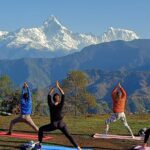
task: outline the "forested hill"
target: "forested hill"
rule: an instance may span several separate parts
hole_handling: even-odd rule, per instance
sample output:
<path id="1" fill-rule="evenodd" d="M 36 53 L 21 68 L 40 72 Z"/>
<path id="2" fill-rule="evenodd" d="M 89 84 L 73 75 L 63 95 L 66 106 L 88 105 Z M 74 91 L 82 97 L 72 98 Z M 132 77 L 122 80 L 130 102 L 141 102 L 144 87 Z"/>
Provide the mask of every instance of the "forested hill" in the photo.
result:
<path id="1" fill-rule="evenodd" d="M 56 80 L 61 80 L 65 78 L 67 73 L 71 70 L 78 70 L 85 71 L 89 77 L 90 83 L 88 88 L 96 97 L 98 101 L 106 101 L 110 105 L 111 98 L 110 95 L 112 88 L 119 80 L 123 85 L 126 90 L 128 95 L 128 102 L 127 100 L 128 109 L 134 112 L 138 110 L 137 109 L 149 111 L 150 99 L 150 40 L 141 39 L 128 42 L 122 41 L 117 41 L 88 46 L 80 52 L 76 53 L 66 56 L 58 58 L 50 59 L 46 58 L 32 59 L 27 58 L 15 60 L 0 60 L 0 74 L 4 74 L 8 75 L 12 79 L 15 84 L 20 85 L 25 81 L 27 81 L 31 84 L 33 88 L 41 88 L 46 87 L 52 83 Z"/>
<path id="2" fill-rule="evenodd" d="M 34 87 L 44 87 L 48 85 L 57 79 L 62 80 L 70 70 L 88 70 L 95 69 L 115 71 L 118 70 L 126 70 L 135 71 L 139 70 L 144 71 L 150 71 L 150 40 L 135 40 L 129 42 L 121 41 L 117 41 L 99 44 L 97 45 L 92 45 L 85 48 L 80 52 L 76 53 L 66 56 L 58 58 L 50 59 L 43 58 L 35 59 L 31 59 L 27 58 L 15 60 L 0 60 L 0 74 L 5 74 L 9 75 L 14 82 L 19 85 L 25 80 L 30 82 Z"/>
<path id="3" fill-rule="evenodd" d="M 150 71 L 120 71 L 112 72 L 108 71 L 92 70 L 91 70 L 86 71 L 86 72 L 88 76 L 90 83 L 88 87 L 88 90 L 95 95 L 98 103 L 100 103 L 107 102 L 110 108 L 112 103 L 111 94 L 112 90 L 117 83 L 120 82 L 126 91 L 127 93 L 127 111 L 136 112 L 150 112 L 150 107 L 149 109 L 150 101 Z"/>

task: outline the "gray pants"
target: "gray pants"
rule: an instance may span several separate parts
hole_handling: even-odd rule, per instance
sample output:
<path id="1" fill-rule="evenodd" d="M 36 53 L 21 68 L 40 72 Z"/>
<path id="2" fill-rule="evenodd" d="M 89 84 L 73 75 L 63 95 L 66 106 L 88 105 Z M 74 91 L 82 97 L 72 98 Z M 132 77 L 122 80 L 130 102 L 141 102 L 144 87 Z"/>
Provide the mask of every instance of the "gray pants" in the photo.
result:
<path id="1" fill-rule="evenodd" d="M 37 132 L 39 131 L 39 129 L 34 123 L 30 115 L 22 115 L 18 117 L 11 121 L 9 128 L 9 132 L 12 132 L 13 126 L 17 123 L 22 122 L 28 124 L 30 126 Z"/>
<path id="2" fill-rule="evenodd" d="M 109 124 L 118 121 L 116 120 L 121 120 L 121 121 L 123 124 L 127 129 L 130 133 L 132 137 L 134 136 L 132 131 L 130 127 L 127 122 L 125 113 L 123 112 L 121 113 L 113 113 L 111 117 L 105 121 L 106 129 L 106 134 L 108 134 L 109 128 Z"/>

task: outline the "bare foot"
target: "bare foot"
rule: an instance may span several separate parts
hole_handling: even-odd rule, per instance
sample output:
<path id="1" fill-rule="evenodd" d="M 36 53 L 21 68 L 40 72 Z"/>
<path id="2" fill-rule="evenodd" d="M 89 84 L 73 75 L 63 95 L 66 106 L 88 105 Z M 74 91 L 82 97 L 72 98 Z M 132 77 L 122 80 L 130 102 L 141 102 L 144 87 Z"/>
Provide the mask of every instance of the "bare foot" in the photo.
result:
<path id="1" fill-rule="evenodd" d="M 133 134 L 132 138 L 135 139 L 135 136 Z"/>
<path id="2" fill-rule="evenodd" d="M 146 149 L 147 145 L 147 143 L 145 143 L 142 148 L 145 149 Z"/>
<path id="3" fill-rule="evenodd" d="M 10 131 L 5 134 L 7 135 L 12 135 L 12 133 Z"/>
<path id="4" fill-rule="evenodd" d="M 77 150 L 83 150 L 79 147 L 81 146 L 76 147 L 79 149 Z"/>

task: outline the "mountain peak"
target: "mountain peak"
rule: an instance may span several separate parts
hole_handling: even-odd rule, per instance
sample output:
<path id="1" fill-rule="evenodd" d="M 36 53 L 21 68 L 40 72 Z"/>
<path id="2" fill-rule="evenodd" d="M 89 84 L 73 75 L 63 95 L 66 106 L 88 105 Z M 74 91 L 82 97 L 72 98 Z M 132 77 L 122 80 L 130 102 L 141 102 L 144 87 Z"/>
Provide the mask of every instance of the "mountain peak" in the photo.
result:
<path id="1" fill-rule="evenodd" d="M 7 35 L 9 32 L 5 31 L 0 31 L 0 37 L 3 36 Z"/>
<path id="2" fill-rule="evenodd" d="M 125 32 L 131 32 L 135 34 L 136 34 L 134 31 L 126 29 L 120 28 L 108 27 L 107 31 L 115 31 L 122 32 L 120 31 Z"/>
<path id="3" fill-rule="evenodd" d="M 62 25 L 54 15 L 50 15 L 47 20 L 43 23 L 43 27 L 46 28 L 50 28 L 55 29 L 53 28 L 58 29 L 68 29 Z"/>
<path id="4" fill-rule="evenodd" d="M 9 56 L 7 50 L 13 49 L 17 53 L 10 57 L 19 58 L 21 57 L 20 52 L 24 57 L 24 52 L 28 51 L 30 57 L 33 57 L 33 51 L 37 53 L 35 57 L 39 55 L 40 53 L 38 52 L 49 53 L 49 56 L 46 55 L 46 57 L 56 57 L 64 55 L 78 51 L 87 46 L 94 44 L 99 44 L 99 43 L 112 41 L 119 40 L 130 41 L 139 38 L 135 32 L 133 31 L 128 30 L 109 27 L 105 33 L 101 36 L 96 36 L 91 34 L 75 33 L 63 26 L 59 21 L 54 15 L 50 15 L 40 27 L 28 28 L 21 28 L 13 32 L 6 32 L 0 31 L 0 46 L 5 48 L 0 51 L 0 55 L 4 56 L 4 51 L 6 54 L 6 56 Z"/>
<path id="5" fill-rule="evenodd" d="M 108 27 L 108 30 L 114 30 L 114 28 L 112 27 Z"/>
<path id="6" fill-rule="evenodd" d="M 60 22 L 58 20 L 54 15 L 50 15 L 46 21 L 49 22 L 55 22 L 55 23 L 60 25 L 61 26 L 62 26 Z"/>
<path id="7" fill-rule="evenodd" d="M 102 42 L 106 42 L 118 40 L 130 41 L 135 39 L 139 39 L 139 36 L 133 31 L 125 29 L 117 28 L 109 27 L 104 33 L 102 36 Z"/>

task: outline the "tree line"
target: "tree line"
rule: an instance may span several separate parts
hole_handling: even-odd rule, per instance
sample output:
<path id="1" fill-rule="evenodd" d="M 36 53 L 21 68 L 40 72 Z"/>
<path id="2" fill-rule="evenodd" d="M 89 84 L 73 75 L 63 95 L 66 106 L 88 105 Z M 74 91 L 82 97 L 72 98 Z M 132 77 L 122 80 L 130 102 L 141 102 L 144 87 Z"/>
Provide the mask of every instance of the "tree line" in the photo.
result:
<path id="1" fill-rule="evenodd" d="M 77 116 L 78 115 L 87 115 L 92 112 L 96 112 L 95 110 L 97 109 L 98 105 L 95 98 L 92 94 L 87 91 L 88 81 L 86 74 L 81 71 L 70 71 L 67 75 L 67 77 L 61 82 L 62 84 L 62 88 L 64 89 L 66 97 L 65 110 L 64 108 L 65 113 L 66 113 Z M 20 110 L 19 107 L 21 88 L 21 87 L 15 85 L 10 78 L 6 75 L 1 75 L 0 78 L 0 112 L 7 112 L 15 114 L 18 114 Z M 46 89 L 31 89 L 32 91 L 33 114 L 43 115 L 47 115 L 48 113 L 47 98 L 47 94 L 48 88 L 44 88 Z"/>

